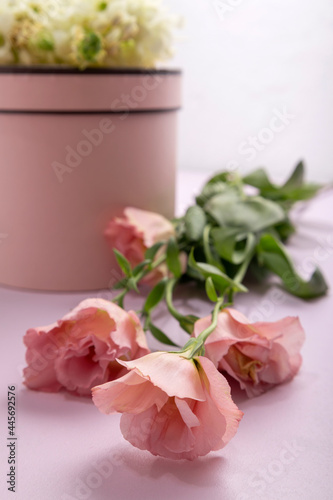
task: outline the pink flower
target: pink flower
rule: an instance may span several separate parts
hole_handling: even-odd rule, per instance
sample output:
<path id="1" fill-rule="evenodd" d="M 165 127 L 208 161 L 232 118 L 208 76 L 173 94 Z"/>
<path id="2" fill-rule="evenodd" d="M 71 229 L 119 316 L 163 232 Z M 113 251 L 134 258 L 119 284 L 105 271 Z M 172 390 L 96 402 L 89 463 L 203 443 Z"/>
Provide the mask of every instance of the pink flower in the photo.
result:
<path id="1" fill-rule="evenodd" d="M 257 396 L 276 385 L 291 380 L 300 368 L 302 360 L 300 351 L 305 339 L 304 331 L 298 318 L 288 317 L 276 322 L 264 322 L 250 323 L 244 315 L 233 309 L 226 309 L 219 314 L 218 325 L 214 331 L 208 338 L 205 344 L 205 354 L 219 370 L 224 371 L 237 380 L 249 397 Z M 211 323 L 211 316 L 200 319 L 195 323 L 194 332 L 195 338 Z"/>
<path id="2" fill-rule="evenodd" d="M 144 255 L 148 248 L 161 241 L 166 241 L 175 234 L 174 228 L 170 221 L 158 214 L 130 207 L 125 208 L 123 217 L 116 217 L 111 220 L 105 232 L 105 235 L 111 248 L 115 248 L 124 255 L 131 264 L 133 268 L 145 259 Z M 167 275 L 167 268 L 165 264 L 161 264 L 160 266 L 146 276 L 142 281 L 151 285 L 158 283 L 161 279 Z"/>
<path id="3" fill-rule="evenodd" d="M 243 414 L 232 401 L 230 394 L 230 388 L 226 380 L 216 369 L 210 360 L 204 357 L 187 358 L 181 353 L 156 352 L 130 362 L 118 361 L 130 371 L 120 379 L 93 388 L 93 401 L 100 411 L 107 414 L 117 412 L 123 413 L 121 420 L 121 430 L 123 435 L 131 444 L 140 449 L 149 451 L 153 454 L 172 459 L 193 459 L 224 447 L 235 434 Z"/>
<path id="4" fill-rule="evenodd" d="M 92 387 L 123 375 L 127 371 L 118 364 L 115 360 L 120 357 L 128 360 L 142 356 L 150 352 L 147 346 L 145 336 L 140 324 L 139 320 L 134 312 L 126 312 L 115 304 L 103 299 L 87 299 L 82 302 L 72 311 L 56 323 L 45 327 L 29 329 L 24 337 L 24 342 L 27 348 L 26 359 L 28 365 L 24 370 L 25 385 L 31 389 L 49 392 L 55 392 L 63 388 L 80 395 L 90 395 Z"/>

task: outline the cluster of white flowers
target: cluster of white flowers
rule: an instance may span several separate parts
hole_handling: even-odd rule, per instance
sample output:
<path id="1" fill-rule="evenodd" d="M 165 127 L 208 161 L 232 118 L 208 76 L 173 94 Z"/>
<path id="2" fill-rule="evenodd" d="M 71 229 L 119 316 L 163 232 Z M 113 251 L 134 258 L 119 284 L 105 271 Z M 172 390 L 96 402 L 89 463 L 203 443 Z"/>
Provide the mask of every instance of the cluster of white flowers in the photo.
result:
<path id="1" fill-rule="evenodd" d="M 161 0 L 0 0 L 0 64 L 18 64 L 25 65 L 56 64 L 76 66 L 82 68 L 93 66 L 106 67 L 133 67 L 150 68 L 172 56 L 173 35 L 178 23 L 177 18 L 169 14 L 161 5 Z"/>

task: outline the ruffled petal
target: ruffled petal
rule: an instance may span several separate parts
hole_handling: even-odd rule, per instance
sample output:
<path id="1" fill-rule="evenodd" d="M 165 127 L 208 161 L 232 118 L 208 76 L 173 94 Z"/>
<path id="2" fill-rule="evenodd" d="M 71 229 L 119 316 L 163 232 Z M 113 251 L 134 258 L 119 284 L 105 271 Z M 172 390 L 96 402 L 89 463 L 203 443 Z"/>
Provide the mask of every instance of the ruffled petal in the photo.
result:
<path id="1" fill-rule="evenodd" d="M 181 399 L 188 398 L 198 400 L 206 400 L 200 379 L 199 373 L 193 360 L 190 360 L 176 353 L 160 352 L 155 352 L 136 360 L 125 362 L 127 361 L 117 360 L 129 369 L 134 370 L 141 376 L 156 386 L 161 388 L 169 397 L 176 396 Z"/>
<path id="2" fill-rule="evenodd" d="M 266 364 L 264 368 L 260 373 L 260 380 L 267 383 L 272 384 L 278 384 L 283 382 L 287 380 L 291 375 L 291 370 L 290 359 L 288 354 L 284 347 L 277 343 L 274 343 L 270 353 L 269 363 Z"/>
<path id="3" fill-rule="evenodd" d="M 55 368 L 58 381 L 69 391 L 75 392 L 81 395 L 90 395 L 92 386 L 105 382 L 107 377 L 107 370 L 108 362 L 106 361 L 98 363 L 95 359 L 95 349 L 93 343 L 87 339 L 87 345 L 86 345 L 80 349 L 72 350 L 68 350 L 59 355 L 55 361 Z"/>
<path id="4" fill-rule="evenodd" d="M 101 412 L 106 413 L 120 412 L 123 413 L 141 413 L 154 405 L 159 409 L 164 405 L 169 397 L 160 389 L 141 377 L 133 371 L 132 371 L 117 380 L 92 388 L 94 404 L 98 407 Z"/>
<path id="5" fill-rule="evenodd" d="M 171 222 L 159 214 L 135 208 L 131 207 L 125 207 L 124 214 L 131 225 L 137 230 L 138 234 L 143 236 L 145 246 L 148 248 L 157 242 L 169 239 L 174 233 L 174 229 Z"/>
<path id="6" fill-rule="evenodd" d="M 295 353 L 299 351 L 303 344 L 305 339 L 305 334 L 298 317 L 287 317 L 274 322 L 258 322 L 252 324 L 253 328 L 261 335 L 268 339 L 276 340 L 283 338 L 286 345 L 291 353 Z"/>
<path id="7" fill-rule="evenodd" d="M 41 329 L 29 329 L 26 333 L 23 340 L 27 348 L 26 355 L 26 360 L 28 365 L 23 371 L 25 385 L 30 389 L 48 392 L 56 392 L 60 390 L 61 386 L 57 379 L 54 364 L 58 351 L 58 349 L 53 339 L 49 337 L 46 326 L 45 332 Z M 52 325 L 48 328 L 52 329 L 56 325 Z"/>
<path id="8" fill-rule="evenodd" d="M 201 366 L 203 371 L 202 375 L 203 379 L 207 378 L 209 386 L 206 389 L 220 412 L 225 417 L 226 423 L 226 430 L 223 436 L 223 441 L 224 445 L 227 444 L 237 431 L 239 423 L 243 416 L 243 412 L 238 409 L 238 408 L 231 398 L 230 387 L 224 376 L 218 372 L 211 361 L 204 357 L 201 356 L 196 358 Z"/>
<path id="9" fill-rule="evenodd" d="M 168 402 L 158 414 L 156 421 L 161 429 L 159 438 L 152 442 L 153 433 L 150 437 L 150 443 L 154 451 L 159 454 L 168 458 L 168 452 L 181 455 L 191 451 L 195 445 L 195 438 L 192 431 L 191 426 L 187 425 L 179 409 L 179 399 L 176 404 L 176 398 L 170 398 Z M 187 415 L 187 421 L 189 418 L 188 411 L 186 411 Z M 184 404 L 182 410 L 185 412 Z"/>
<path id="10" fill-rule="evenodd" d="M 195 427 L 200 425 L 200 422 L 198 418 L 192 410 L 191 407 L 191 400 L 183 400 L 176 397 L 175 399 L 175 403 L 184 422 L 189 428 Z"/>
<path id="11" fill-rule="evenodd" d="M 193 459 L 193 449 L 195 445 L 195 439 L 192 431 L 184 422 L 175 403 L 173 398 L 170 398 L 165 406 L 159 412 L 156 407 L 138 415 L 123 414 L 121 418 L 120 428 L 125 439 L 138 448 L 143 450 L 147 450 L 154 455 L 176 460 L 185 459 Z"/>

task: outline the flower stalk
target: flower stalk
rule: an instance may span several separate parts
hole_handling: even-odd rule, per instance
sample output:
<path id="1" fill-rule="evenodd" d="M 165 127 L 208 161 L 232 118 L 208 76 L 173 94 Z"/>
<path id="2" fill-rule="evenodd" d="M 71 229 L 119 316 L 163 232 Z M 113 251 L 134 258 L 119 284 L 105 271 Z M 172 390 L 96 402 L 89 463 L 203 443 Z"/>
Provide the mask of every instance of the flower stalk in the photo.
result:
<path id="1" fill-rule="evenodd" d="M 131 248 L 122 248 L 123 254 L 116 257 L 126 277 L 115 286 L 124 288 L 113 300 L 123 308 L 125 295 L 132 290 L 138 292 L 140 283 L 147 283 L 154 286 L 163 282 L 163 294 L 159 288 L 153 288 L 149 300 L 155 306 L 164 299 L 169 313 L 187 333 L 192 334 L 196 317 L 191 315 L 183 316 L 173 304 L 173 294 L 184 283 L 191 281 L 200 286 L 204 285 L 208 299 L 216 304 L 214 311 L 221 309 L 224 296 L 229 305 L 233 304 L 237 293 L 247 292 L 244 281 L 249 273 L 263 281 L 270 271 L 278 276 L 289 293 L 306 300 L 324 295 L 328 288 L 324 277 L 318 267 L 307 281 L 299 276 L 284 244 L 295 229 L 290 221 L 289 212 L 294 203 L 312 198 L 322 186 L 304 183 L 304 166 L 300 162 L 284 186 L 277 186 L 271 183 L 266 173 L 260 169 L 243 178 L 228 172 L 221 172 L 210 179 L 196 198 L 196 203 L 187 210 L 185 215 L 171 222 L 158 215 L 131 208 L 125 209 L 124 217 L 111 222 L 108 232 L 111 248 L 117 248 L 117 234 L 121 238 L 122 228 L 132 232 Z M 141 312 L 148 330 L 151 325 L 152 306 L 147 312 L 145 306 Z M 145 249 L 132 263 L 132 256 L 140 247 Z M 254 195 L 248 192 L 248 185 L 255 187 L 258 192 Z M 160 332 L 157 337 L 166 339 L 166 335 Z M 198 343 L 198 352 L 203 348 Z"/>
<path id="2" fill-rule="evenodd" d="M 191 338 L 187 344 L 184 347 L 181 352 L 186 354 L 189 359 L 192 359 L 196 356 L 203 356 L 205 351 L 204 345 L 206 341 L 216 328 L 218 323 L 218 316 L 223 306 L 223 297 L 216 302 L 213 312 L 212 311 L 211 324 L 204 330 L 203 330 L 197 338 Z"/>

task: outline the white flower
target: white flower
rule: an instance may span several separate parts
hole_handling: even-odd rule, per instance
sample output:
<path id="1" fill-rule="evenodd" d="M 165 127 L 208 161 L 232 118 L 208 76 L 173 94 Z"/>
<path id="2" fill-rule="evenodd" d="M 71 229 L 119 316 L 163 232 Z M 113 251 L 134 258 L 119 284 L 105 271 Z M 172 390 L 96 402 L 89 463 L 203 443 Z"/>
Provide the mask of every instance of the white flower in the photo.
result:
<path id="1" fill-rule="evenodd" d="M 89 66 L 107 66 L 112 67 L 121 66 L 154 67 L 157 63 L 167 59 L 172 55 L 173 33 L 178 23 L 161 5 L 161 0 L 1 0 L 0 9 L 0 64 L 16 63 L 21 64 L 54 64 L 73 65 L 83 68 Z"/>

